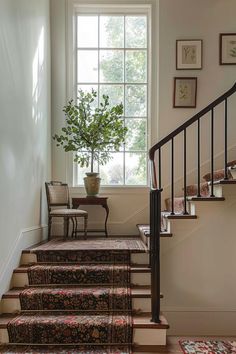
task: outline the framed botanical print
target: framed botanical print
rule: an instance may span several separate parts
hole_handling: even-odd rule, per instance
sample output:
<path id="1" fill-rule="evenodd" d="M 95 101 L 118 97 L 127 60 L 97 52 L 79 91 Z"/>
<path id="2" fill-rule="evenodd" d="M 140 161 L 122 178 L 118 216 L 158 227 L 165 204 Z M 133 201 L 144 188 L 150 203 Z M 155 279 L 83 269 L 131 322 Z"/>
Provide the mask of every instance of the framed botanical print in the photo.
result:
<path id="1" fill-rule="evenodd" d="M 236 33 L 221 33 L 220 36 L 220 65 L 236 65 Z"/>
<path id="2" fill-rule="evenodd" d="M 187 70 L 202 69 L 202 40 L 177 40 L 176 43 L 176 69 L 179 70 Z"/>
<path id="3" fill-rule="evenodd" d="M 176 108 L 194 108 L 196 107 L 197 85 L 197 77 L 175 77 L 174 80 L 174 88 L 173 103 L 173 107 Z"/>

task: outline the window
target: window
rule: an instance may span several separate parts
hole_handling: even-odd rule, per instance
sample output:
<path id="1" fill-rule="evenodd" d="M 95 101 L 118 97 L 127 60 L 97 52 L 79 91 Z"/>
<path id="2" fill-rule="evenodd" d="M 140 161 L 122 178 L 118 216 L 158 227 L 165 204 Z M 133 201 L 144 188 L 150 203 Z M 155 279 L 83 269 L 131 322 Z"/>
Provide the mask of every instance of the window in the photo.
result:
<path id="1" fill-rule="evenodd" d="M 121 102 L 124 106 L 124 123 L 128 128 L 127 140 L 118 152 L 112 152 L 113 158 L 105 166 L 97 166 L 102 180 L 102 185 L 116 185 L 120 186 L 129 185 L 147 185 L 147 170 L 148 110 L 149 93 L 148 86 L 148 17 L 146 13 L 122 14 L 117 14 L 100 13 L 96 14 L 86 13 L 76 13 L 76 90 L 90 91 L 93 89 L 98 92 L 98 98 L 95 104 L 99 104 L 100 98 L 104 94 L 109 95 L 112 106 Z M 82 184 L 84 175 L 87 170 L 75 165 L 75 184 Z"/>

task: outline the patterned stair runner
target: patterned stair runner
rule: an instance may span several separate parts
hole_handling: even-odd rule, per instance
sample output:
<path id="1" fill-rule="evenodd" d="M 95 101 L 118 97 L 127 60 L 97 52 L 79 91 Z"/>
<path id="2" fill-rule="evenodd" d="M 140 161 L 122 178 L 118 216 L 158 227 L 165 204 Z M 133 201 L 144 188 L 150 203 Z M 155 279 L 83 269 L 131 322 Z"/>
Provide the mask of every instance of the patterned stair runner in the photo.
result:
<path id="1" fill-rule="evenodd" d="M 78 250 L 54 251 L 36 251 L 38 263 L 29 266 L 28 271 L 29 286 L 20 292 L 21 313 L 9 321 L 7 328 L 11 345 L 5 348 L 1 353 L 57 353 L 97 353 L 126 354 L 131 353 L 132 335 L 132 329 L 130 275 L 130 251 L 82 251 Z"/>

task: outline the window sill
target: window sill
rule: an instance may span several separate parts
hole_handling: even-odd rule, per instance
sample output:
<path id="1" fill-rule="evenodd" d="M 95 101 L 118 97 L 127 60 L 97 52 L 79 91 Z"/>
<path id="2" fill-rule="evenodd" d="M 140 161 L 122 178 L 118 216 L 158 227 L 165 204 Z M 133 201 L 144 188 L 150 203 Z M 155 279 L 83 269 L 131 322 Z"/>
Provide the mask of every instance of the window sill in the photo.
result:
<path id="1" fill-rule="evenodd" d="M 99 194 L 100 196 L 105 195 L 130 194 L 128 195 L 137 194 L 146 194 L 150 191 L 148 186 L 103 186 L 100 188 L 100 192 Z M 73 186 L 75 187 L 70 187 L 70 195 L 72 196 L 76 194 L 80 194 L 85 195 L 85 188 L 82 186 Z"/>

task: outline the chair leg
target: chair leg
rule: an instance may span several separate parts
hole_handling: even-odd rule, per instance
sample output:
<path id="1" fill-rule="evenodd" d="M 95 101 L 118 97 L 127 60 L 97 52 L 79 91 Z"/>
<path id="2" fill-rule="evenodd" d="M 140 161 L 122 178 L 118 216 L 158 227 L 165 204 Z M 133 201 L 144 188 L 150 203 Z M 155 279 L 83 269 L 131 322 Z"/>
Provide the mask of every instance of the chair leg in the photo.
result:
<path id="1" fill-rule="evenodd" d="M 48 240 L 52 239 L 51 238 L 51 229 L 52 219 L 49 215 L 48 220 Z"/>
<path id="2" fill-rule="evenodd" d="M 67 238 L 68 238 L 69 223 L 69 219 L 66 215 L 64 218 L 64 239 Z"/>
<path id="3" fill-rule="evenodd" d="M 86 215 L 84 218 L 84 238 L 86 241 L 87 237 L 87 224 L 88 218 Z"/>

